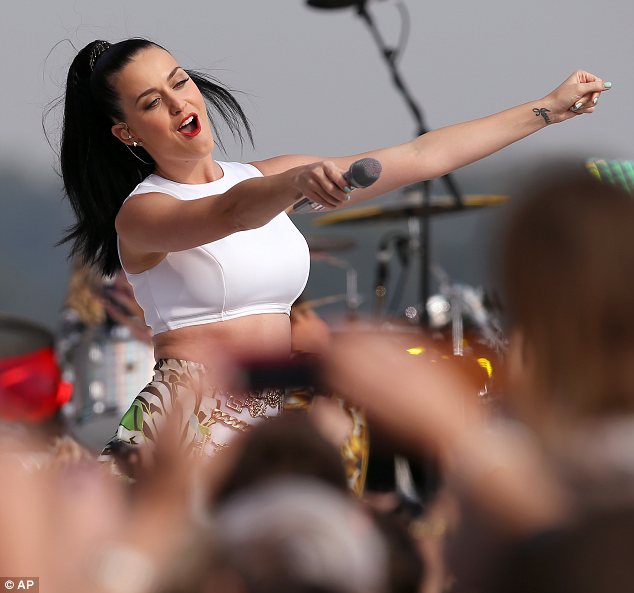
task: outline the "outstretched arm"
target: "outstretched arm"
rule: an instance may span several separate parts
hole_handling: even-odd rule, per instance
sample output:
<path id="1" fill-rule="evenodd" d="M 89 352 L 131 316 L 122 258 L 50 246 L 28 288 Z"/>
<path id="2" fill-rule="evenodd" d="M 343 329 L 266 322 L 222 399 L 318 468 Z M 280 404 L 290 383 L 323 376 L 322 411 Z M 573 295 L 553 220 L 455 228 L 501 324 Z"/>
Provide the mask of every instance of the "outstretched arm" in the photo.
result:
<path id="1" fill-rule="evenodd" d="M 180 251 L 215 241 L 234 233 L 263 226 L 303 196 L 307 196 L 313 201 L 327 207 L 334 208 L 346 200 L 345 181 L 337 167 L 330 162 L 296 166 L 274 175 L 250 178 L 237 184 L 222 194 L 191 200 L 180 200 L 163 193 L 151 193 L 135 195 L 125 202 L 119 212 L 115 221 L 123 264 L 127 272 L 138 273 L 160 262 L 167 252 Z"/>
<path id="2" fill-rule="evenodd" d="M 431 131 L 407 143 L 352 156 L 331 158 L 332 162 L 344 171 L 357 159 L 370 156 L 379 160 L 383 166 L 380 179 L 369 188 L 355 191 L 349 203 L 369 199 L 409 184 L 438 177 L 483 158 L 551 124 L 562 122 L 581 114 L 593 113 L 600 94 L 612 86 L 598 77 L 585 71 L 577 71 L 544 98 L 511 108 L 493 115 Z M 287 155 L 254 164 L 266 175 L 277 173 L 285 169 L 321 159 L 313 156 Z"/>

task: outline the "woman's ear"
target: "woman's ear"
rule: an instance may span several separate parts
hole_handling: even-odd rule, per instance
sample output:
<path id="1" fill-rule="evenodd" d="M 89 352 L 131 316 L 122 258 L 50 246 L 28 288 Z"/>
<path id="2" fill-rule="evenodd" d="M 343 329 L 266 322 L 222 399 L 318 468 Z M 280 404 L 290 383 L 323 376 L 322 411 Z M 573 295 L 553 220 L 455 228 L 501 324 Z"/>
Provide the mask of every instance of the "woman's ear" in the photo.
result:
<path id="1" fill-rule="evenodd" d="M 130 132 L 127 124 L 123 122 L 120 122 L 113 125 L 111 129 L 112 134 L 119 140 L 125 144 L 129 146 L 133 145 L 135 139 Z"/>

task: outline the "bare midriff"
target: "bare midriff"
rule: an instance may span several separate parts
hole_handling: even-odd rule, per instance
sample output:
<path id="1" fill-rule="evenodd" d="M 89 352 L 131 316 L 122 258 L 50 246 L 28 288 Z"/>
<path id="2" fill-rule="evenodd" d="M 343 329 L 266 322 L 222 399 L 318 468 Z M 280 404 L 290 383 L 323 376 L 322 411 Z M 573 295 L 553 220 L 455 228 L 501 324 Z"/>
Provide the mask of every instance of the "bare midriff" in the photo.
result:
<path id="1" fill-rule="evenodd" d="M 203 363 L 210 369 L 215 368 L 218 361 L 251 361 L 260 359 L 281 358 L 287 357 L 291 350 L 291 332 L 289 315 L 283 314 L 265 314 L 251 315 L 230 320 L 186 327 L 157 334 L 153 339 L 155 359 L 171 358 Z"/>

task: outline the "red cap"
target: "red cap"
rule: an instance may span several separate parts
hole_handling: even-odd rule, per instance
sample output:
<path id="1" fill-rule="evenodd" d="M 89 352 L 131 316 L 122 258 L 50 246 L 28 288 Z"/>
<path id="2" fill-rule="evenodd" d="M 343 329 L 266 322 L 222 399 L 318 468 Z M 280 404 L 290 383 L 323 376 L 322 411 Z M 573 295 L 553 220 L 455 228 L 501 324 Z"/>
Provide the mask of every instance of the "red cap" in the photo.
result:
<path id="1" fill-rule="evenodd" d="M 72 384 L 62 381 L 60 371 L 52 347 L 47 347 L 29 353 L 0 359 L 0 418 L 10 421 L 22 421 L 35 422 L 47 419 L 62 406 L 70 400 L 73 388 Z"/>

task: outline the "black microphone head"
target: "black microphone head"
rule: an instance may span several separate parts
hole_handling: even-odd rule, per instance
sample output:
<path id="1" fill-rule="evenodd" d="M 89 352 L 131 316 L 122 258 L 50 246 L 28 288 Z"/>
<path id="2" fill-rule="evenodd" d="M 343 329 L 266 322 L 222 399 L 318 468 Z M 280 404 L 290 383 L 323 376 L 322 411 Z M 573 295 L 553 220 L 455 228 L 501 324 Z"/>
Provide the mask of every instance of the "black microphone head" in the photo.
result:
<path id="1" fill-rule="evenodd" d="M 362 4 L 364 0 L 307 0 L 307 4 L 312 7 L 317 8 L 324 9 L 345 8 Z"/>
<path id="2" fill-rule="evenodd" d="M 373 184 L 379 177 L 381 173 L 382 167 L 380 162 L 373 158 L 367 157 L 354 162 L 345 176 L 350 185 L 356 188 L 364 188 Z"/>

